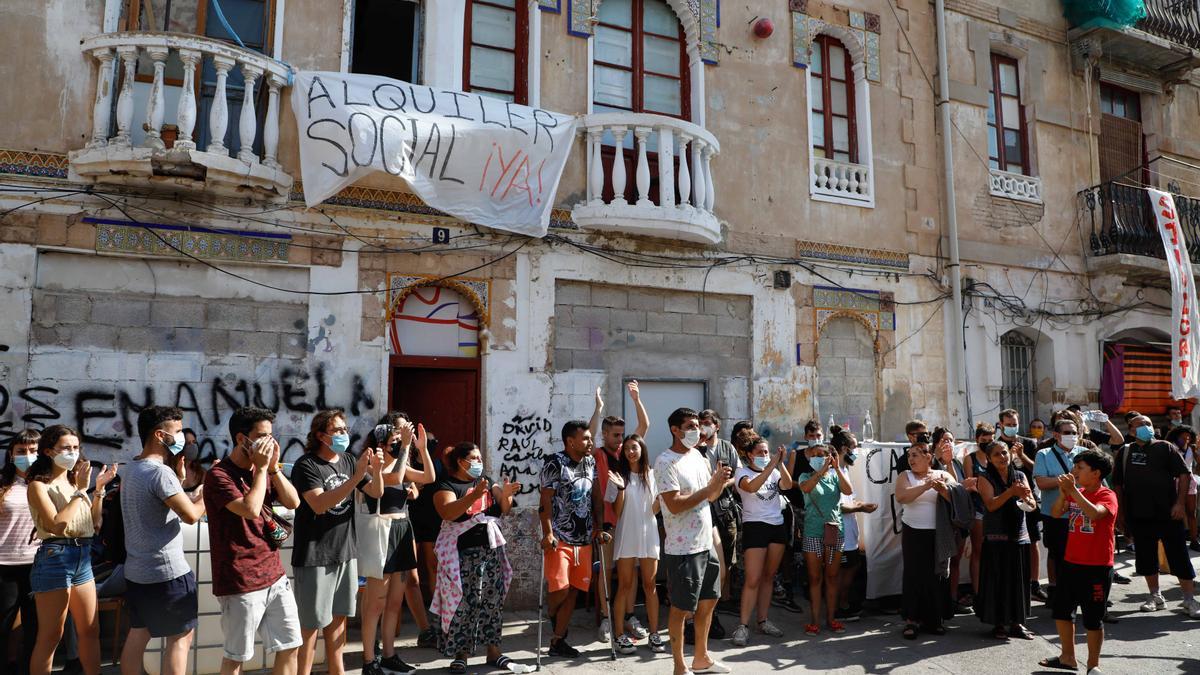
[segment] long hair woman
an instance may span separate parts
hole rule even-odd
[[[921,433],[908,451],[910,469],[901,473],[896,482],[895,500],[904,507],[901,518],[903,525],[901,538],[903,566],[901,614],[906,623],[902,634],[905,639],[915,639],[921,629],[938,636],[945,633],[944,623],[946,606],[949,599],[948,579],[940,579],[936,570],[936,515],[939,497],[949,501],[950,494],[949,487],[957,482],[951,474],[931,467],[934,461],[927,433]]]
[[[660,553],[659,535],[655,517],[660,509],[647,447],[641,435],[631,434],[623,440],[617,469],[626,486],[619,492],[614,506],[617,516],[615,531],[614,556],[617,571],[618,589],[614,599],[614,627],[619,652],[629,654],[635,651],[635,639],[648,638],[649,647],[655,652],[665,652],[665,646],[659,634],[659,605],[655,581]],[[632,613],[636,599],[638,571],[645,599],[649,629],[637,630],[642,627]]]
[[[828,627],[835,633],[845,633],[845,625],[835,618],[839,583],[840,566],[844,541],[843,522],[841,516],[841,495],[852,495],[853,489],[850,480],[843,471],[837,453],[831,453],[827,445],[810,445],[804,452],[812,471],[799,475],[799,488],[804,495],[805,505],[802,545],[806,568],[808,573],[811,621],[805,628],[806,635],[815,636],[820,633],[819,620],[824,600],[824,613]]]
[[[28,503],[41,544],[35,556],[31,571],[30,582],[36,605],[38,633],[30,664],[32,675],[49,675],[55,650],[62,636],[68,611],[76,630],[79,659],[85,675],[97,675],[100,671],[100,658],[95,584],[90,559],[91,539],[98,530],[105,487],[117,473],[115,465],[105,467],[97,477],[94,494],[89,496],[86,490],[91,482],[92,466],[81,453],[79,435],[71,428],[56,424],[44,430],[38,442],[38,456],[26,473]]]
[[[14,652],[10,643],[18,612],[21,619],[22,645],[18,651],[20,661],[8,663],[5,672],[25,673],[30,661],[36,637],[36,608],[30,588],[30,574],[39,543],[31,536],[34,526],[27,496],[26,474],[38,455],[37,448],[41,433],[33,429],[26,429],[17,433],[9,444],[3,469],[0,469],[0,657],[6,658]]]
[[[1012,467],[1009,447],[1000,441],[985,446],[989,462],[983,480],[978,482],[978,490],[986,510],[983,521],[984,537],[980,558],[980,587],[975,602],[976,615],[985,623],[993,627],[993,637],[1003,640],[1011,636],[1032,641],[1034,635],[1022,625],[1030,611],[1029,554],[1030,539],[1023,510],[1017,504],[1022,503],[1028,511],[1036,508],[1031,489],[1023,473]]]
[[[511,510],[513,497],[521,488],[520,483],[510,482],[506,475],[501,484],[493,486],[483,474],[482,452],[475,443],[465,442],[455,446],[447,458],[447,475],[436,484],[433,503],[443,521],[436,546],[439,579],[431,611],[438,614],[446,637],[444,653],[452,658],[450,673],[466,673],[467,659],[481,645],[486,647],[488,665],[499,670],[514,670],[515,663],[500,651],[503,606],[511,578],[511,570],[505,552],[505,542],[497,520]]]
[[[743,464],[733,476],[742,504],[742,529],[745,581],[741,597],[739,626],[733,631],[732,642],[743,647],[749,640],[751,613],[755,612],[758,632],[771,637],[783,637],[783,631],[769,621],[768,615],[773,589],[773,579],[783,558],[789,534],[783,516],[784,501],[781,492],[792,488],[791,470],[795,461],[785,462],[786,452],[781,446],[773,456],[766,441],[751,429],[744,429],[736,435],[733,442]]]
[[[978,479],[967,480],[962,462],[954,456],[954,436],[948,429],[939,426],[934,429],[931,439],[931,446],[934,450],[934,457],[938,467],[953,476],[957,482],[962,483],[968,490],[973,492]],[[946,609],[947,619],[960,609],[968,613],[970,612],[970,597],[964,598],[959,597],[961,571],[960,566],[966,543],[970,536],[970,530],[966,530],[957,538],[955,552],[951,559],[949,585],[950,603]]]

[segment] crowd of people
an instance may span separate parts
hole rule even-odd
[[[122,595],[131,625],[119,658],[124,675],[139,675],[149,640],[161,637],[165,675],[183,675],[200,611],[196,577],[184,554],[183,525],[207,520],[212,576],[224,643],[221,673],[234,675],[254,656],[257,637],[278,675],[310,674],[320,638],[329,673],[342,674],[348,617],[361,616],[363,675],[416,672],[399,654],[395,643],[405,605],[419,631],[417,644],[451,658],[450,672],[466,672],[468,658],[483,650],[488,666],[517,673],[533,670],[502,652],[503,608],[513,574],[500,524],[523,487],[506,476],[488,478],[481,447],[468,441],[441,448],[430,432],[401,412],[390,412],[352,449],[348,415],[337,409],[314,414],[301,458],[284,465],[269,409],[241,408],[227,422],[233,451],[208,467],[196,456],[197,438],[178,408],[151,406],[137,414],[141,452],[129,462],[96,467],[82,452],[80,433],[62,424],[15,434],[0,472],[0,646],[17,659],[3,671],[48,675],[64,637],[85,675],[100,673],[97,598]],[[591,421],[571,420],[561,426],[562,451],[544,457],[537,488],[545,620],[551,637],[536,657],[575,658],[581,653],[568,642],[572,616],[582,596],[593,595],[600,611],[598,637],[616,653],[671,652],[675,674],[731,672],[708,651],[709,640],[728,637],[736,646],[786,637],[769,615],[773,606],[808,614],[805,635],[840,634],[862,614],[866,551],[858,517],[879,507],[857,498],[851,476],[860,442],[848,428],[807,423],[804,442],[772,448],[748,420],[736,422],[725,439],[717,411],[678,408],[666,419],[672,444],[655,455],[645,441],[651,422],[634,381],[627,386],[638,417],[632,434],[619,416],[606,416],[599,390]],[[1176,407],[1160,432],[1144,414],[1128,413],[1125,435],[1102,413],[1071,407],[1029,424],[1026,437],[1014,409],[974,426],[974,444],[957,443],[951,431],[914,420],[905,427],[910,446],[896,460],[895,495],[902,524],[902,639],[945,634],[947,618],[973,612],[996,640],[1035,639],[1027,625],[1032,600],[1047,603],[1056,624],[1062,652],[1039,665],[1076,671],[1075,616],[1087,630],[1087,672],[1098,673],[1111,583],[1131,581],[1113,573],[1117,536],[1125,537],[1149,592],[1141,611],[1164,610],[1159,558],[1181,586],[1184,614],[1200,619],[1188,549],[1200,550],[1196,537],[1196,434]],[[1049,586],[1040,585],[1039,541],[1045,546]],[[716,610],[737,617],[728,636]],[[291,540],[290,578],[279,552]],[[968,558],[969,584],[958,572]],[[19,617],[22,640],[11,639]]]

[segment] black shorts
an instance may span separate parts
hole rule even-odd
[[[669,597],[672,606],[684,611],[695,611],[702,600],[717,600],[720,595],[720,564],[714,550],[709,550],[691,554],[682,555],[662,554],[662,564],[666,569]]]
[[[1112,579],[1112,567],[1104,566],[1078,565],[1061,560],[1057,573],[1058,582],[1052,598],[1052,616],[1055,620],[1073,621],[1075,609],[1079,607],[1085,629],[1090,631],[1101,630]]]
[[[851,550],[844,550],[841,559],[841,567],[846,568],[852,567],[858,564],[865,563],[866,559],[865,552],[859,549],[853,549]]]
[[[1041,525],[1043,518],[1040,510],[1036,509],[1025,514],[1028,534],[1031,540],[1031,544],[1035,544],[1042,539],[1041,530]]]
[[[1042,540],[1051,559],[1055,561],[1056,565],[1062,563],[1065,554],[1069,522],[1066,518],[1045,517],[1042,521]]]
[[[1135,547],[1135,568],[1138,575],[1159,575],[1158,543],[1161,541],[1171,574],[1186,581],[1196,577],[1188,551],[1185,526],[1183,522],[1167,518],[1162,520],[1134,519],[1128,523]]]
[[[760,522],[742,522],[742,534],[743,550],[755,548],[766,548],[771,544],[787,545],[787,525],[783,523],[776,525]]]
[[[197,626],[198,606],[197,584],[194,573],[190,571],[184,575],[165,582],[142,584],[127,580],[124,601],[129,611],[131,628],[147,628],[152,637],[162,638],[185,634]]]
[[[409,519],[397,519],[391,521],[388,539],[387,557],[384,563],[383,571],[385,574],[416,569],[417,563],[415,552],[415,541],[413,529]]]

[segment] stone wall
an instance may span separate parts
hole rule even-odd
[[[880,417],[878,413],[876,396],[878,379],[874,342],[866,327],[857,321],[847,317],[836,317],[828,321],[823,328],[817,346],[817,396],[822,424],[826,424],[831,414],[839,425],[849,424],[851,431],[859,435],[865,412],[870,411],[875,429],[880,430]]]

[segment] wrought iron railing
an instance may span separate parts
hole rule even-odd
[[[1131,185],[1108,182],[1081,192],[1082,206],[1091,214],[1091,247],[1093,255],[1099,256],[1122,253],[1165,259],[1165,253],[1148,194],[1145,189]],[[1200,199],[1175,194],[1174,198],[1177,212],[1187,243],[1190,256],[1195,260],[1200,253]]]
[[[1200,0],[1144,0],[1146,15],[1137,25],[1139,29],[1177,43],[1200,49]]]

